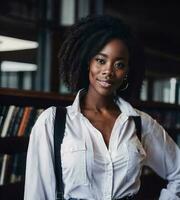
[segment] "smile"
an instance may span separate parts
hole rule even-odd
[[[99,84],[103,87],[108,88],[112,86],[112,83],[105,81],[101,80],[97,80]]]

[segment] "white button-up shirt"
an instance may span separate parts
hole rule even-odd
[[[139,181],[141,173],[142,166],[147,165],[157,172],[160,176],[168,180],[168,186],[161,191],[159,200],[180,200],[180,151],[178,147],[160,125],[147,114],[135,109],[128,103],[121,98],[118,99],[117,104],[122,112],[116,120],[111,134],[108,149],[101,134],[80,111],[80,103],[81,91],[77,95],[73,104],[67,107],[67,111],[65,133],[61,149],[61,157],[64,186],[64,197],[67,199],[72,198],[80,198],[88,200],[109,200],[131,195],[138,192],[140,185]],[[34,126],[31,133],[27,157],[25,188],[25,200],[55,200],[55,189],[54,158],[54,147],[53,137],[55,113],[56,107],[50,107],[41,114]],[[135,124],[131,116],[140,116],[142,121],[142,139],[140,143],[137,136]]]

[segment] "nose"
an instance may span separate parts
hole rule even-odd
[[[103,69],[102,74],[108,76],[112,77],[114,73],[114,67],[112,63],[108,63],[110,64],[106,64]]]

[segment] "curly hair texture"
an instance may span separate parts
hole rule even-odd
[[[111,40],[115,38],[120,39],[125,42],[128,48],[130,57],[129,63],[129,67],[128,78],[129,86],[128,90],[132,90],[131,86],[136,78],[141,79],[138,77],[134,77],[136,71],[140,72],[139,67],[135,69],[133,66],[134,58],[136,58],[135,53],[137,54],[138,50],[135,46],[135,38],[130,29],[130,28],[119,19],[106,15],[94,16],[88,16],[82,19],[72,26],[68,34],[66,39],[62,45],[59,53],[60,67],[60,75],[62,79],[68,88],[72,91],[76,91],[82,88],[88,88],[89,85],[88,70],[90,60]],[[118,95],[123,95],[124,91],[122,93],[120,89],[117,92]],[[125,95],[131,91],[125,91]]]

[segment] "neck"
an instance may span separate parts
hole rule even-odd
[[[105,96],[101,95],[97,93],[95,92],[97,91],[91,91],[89,89],[87,93],[82,100],[81,105],[82,108],[85,109],[97,111],[99,111],[113,109],[118,106],[114,103],[114,97],[113,95]]]

